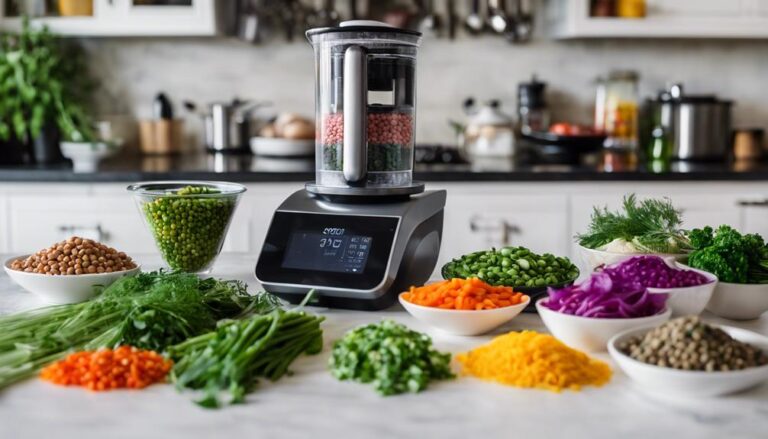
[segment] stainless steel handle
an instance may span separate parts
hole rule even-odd
[[[95,226],[67,225],[60,225],[58,229],[60,233],[68,235],[67,237],[76,235],[85,238],[94,240],[100,242],[105,242],[109,240],[110,236],[108,232],[101,227],[100,223]]]
[[[512,241],[511,239],[512,235],[521,233],[521,229],[516,225],[510,223],[504,219],[498,219],[494,220],[479,216],[475,216],[470,219],[470,230],[473,232],[500,232],[500,238],[497,242],[504,246],[511,245]]]
[[[343,73],[343,135],[343,175],[347,182],[351,184],[361,183],[365,180],[367,172],[367,144],[366,140],[367,124],[367,62],[365,50],[359,46],[352,45],[345,50]]]
[[[757,200],[741,200],[737,201],[737,205],[741,207],[768,207],[768,199],[764,199],[760,200],[759,199]]]

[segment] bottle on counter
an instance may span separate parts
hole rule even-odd
[[[517,108],[520,131],[524,134],[529,134],[532,132],[540,132],[548,130],[550,123],[550,115],[545,96],[546,83],[539,81],[534,74],[531,81],[518,84],[518,93],[517,98],[518,108]]]
[[[607,77],[598,79],[596,94],[595,115],[595,129],[599,132],[604,132],[607,136],[604,144],[603,165],[605,171],[617,171],[631,169],[637,166],[638,146],[638,120],[639,106],[638,83],[639,73],[632,71],[612,71]]]

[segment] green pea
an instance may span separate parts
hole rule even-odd
[[[231,216],[235,206],[235,200],[231,198],[185,198],[190,195],[219,193],[205,186],[188,186],[173,194],[155,199],[144,204],[142,208],[159,249],[165,261],[172,269],[190,272],[198,272],[207,269],[219,251]]]

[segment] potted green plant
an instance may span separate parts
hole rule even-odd
[[[94,137],[90,119],[86,111],[88,98],[93,86],[85,70],[83,53],[77,45],[59,39],[44,27],[38,30],[31,27],[28,19],[24,19],[20,34],[0,33],[0,163],[8,164],[28,161],[31,155],[38,163],[50,163],[62,160],[59,144],[60,139],[82,142],[92,141]]]

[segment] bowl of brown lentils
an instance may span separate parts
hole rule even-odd
[[[99,286],[106,287],[123,276],[136,274],[141,268],[125,253],[93,240],[77,237],[72,237],[30,255],[17,256],[6,261],[4,265],[5,270],[11,279],[25,289],[49,303],[55,304],[76,303],[89,299],[95,295]]]
[[[713,325],[704,322],[697,316],[688,316],[674,319],[655,328],[634,329],[618,334],[609,341],[608,348],[610,355],[618,365],[641,389],[650,393],[671,397],[697,398],[718,396],[746,390],[768,380],[768,337],[754,332],[734,327]]]

